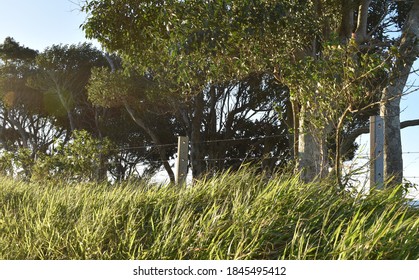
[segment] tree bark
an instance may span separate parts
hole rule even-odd
[[[387,181],[391,180],[390,186],[394,186],[402,183],[403,175],[402,147],[401,143],[400,126],[400,100],[409,75],[414,62],[419,54],[419,0],[415,0],[405,23],[399,47],[399,54],[395,61],[394,65],[388,86],[383,91],[380,107],[380,114],[384,119],[384,179]]]
[[[341,7],[342,17],[339,29],[339,36],[342,43],[347,43],[348,39],[350,39],[352,35],[352,33],[354,26],[354,14],[353,5],[354,5],[352,0],[341,0]]]
[[[298,158],[297,169],[300,173],[300,177],[303,182],[310,182],[318,178],[323,178],[327,173],[327,161],[326,132],[325,130],[319,131],[319,129],[310,124],[310,114],[306,109],[304,105],[300,112],[300,124],[298,136],[299,136],[298,143]]]
[[[359,6],[358,15],[357,26],[354,36],[355,34],[355,41],[358,45],[364,43],[364,42],[369,40],[369,37],[367,33],[368,21],[368,10],[372,0],[361,0],[361,2]]]

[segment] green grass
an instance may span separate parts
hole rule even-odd
[[[196,183],[193,187],[183,188],[169,186],[137,185],[129,184],[114,186],[96,184],[62,185],[42,185],[0,179],[0,259],[320,259],[419,259],[419,210],[406,206],[406,201],[400,198],[397,190],[375,191],[365,198],[338,191],[333,185],[326,183],[302,184],[292,177],[283,176],[269,181],[252,170],[245,168],[235,173],[225,173],[213,178]]]

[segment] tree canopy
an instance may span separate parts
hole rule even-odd
[[[147,1],[139,3],[135,1],[87,1],[83,9],[91,15],[83,26],[88,37],[96,38],[111,52],[116,52],[122,56],[128,64],[143,73],[152,72],[187,88],[202,85],[209,82],[218,82],[246,76],[250,73],[270,71],[283,59],[288,59],[296,50],[310,45],[312,36],[319,33],[318,25],[312,23],[319,21],[313,12],[313,4],[301,5],[296,1]]]
[[[79,140],[98,146],[112,147],[113,152],[97,152],[97,174],[90,173],[89,178],[104,179],[110,173],[119,180],[125,179],[141,163],[146,165],[144,174],[163,166],[173,181],[174,177],[170,161],[175,153],[175,135],[187,134],[191,141],[190,162],[194,178],[228,168],[235,168],[244,162],[256,163],[255,159],[263,159],[262,168],[269,170],[291,163],[305,182],[326,176],[332,166],[336,180],[341,183],[341,161],[353,156],[355,136],[364,131],[370,115],[381,113],[385,120],[385,177],[401,183],[402,171],[400,127],[400,98],[413,62],[418,57],[419,0],[411,2],[395,2],[366,0],[352,1],[237,0],[177,1],[87,0],[82,8],[89,16],[82,26],[88,36],[99,40],[108,53],[103,53],[87,44],[71,45],[54,45],[41,52],[22,46],[10,37],[0,47],[0,86],[2,98],[0,114],[0,140],[2,148],[18,162],[29,178],[38,158],[46,166]],[[80,130],[86,130],[93,138],[91,142]],[[393,31],[401,31],[401,37],[391,36]],[[105,145],[108,138],[117,146]],[[58,153],[58,141],[62,147]]]
[[[240,79],[254,73],[270,73],[291,89],[294,139],[293,150],[296,160],[309,180],[324,172],[328,164],[325,142],[331,127],[335,130],[337,144],[336,161],[340,161],[340,133],[346,122],[362,109],[369,108],[381,93],[380,89],[386,94],[391,83],[391,74],[386,78],[386,70],[399,71],[391,66],[393,61],[404,60],[406,56],[397,58],[397,41],[388,34],[396,28],[402,28],[405,35],[417,28],[415,24],[405,25],[406,19],[415,22],[415,8],[419,3],[392,3],[368,0],[354,1],[295,1],[291,0],[215,1],[129,1],[92,0],[84,3],[83,10],[90,14],[83,27],[89,37],[98,39],[108,51],[120,54],[126,65],[142,74],[152,74],[165,89],[183,93],[196,93],[211,84]],[[386,121],[387,133],[392,133],[394,143],[386,145],[388,178],[397,174],[397,181],[401,180],[402,169],[398,164],[401,157],[400,129],[399,118]],[[389,115],[389,111],[395,112],[402,89],[381,96],[382,114]],[[333,66],[335,55],[339,56],[340,62]],[[340,98],[343,90],[347,92],[344,98]],[[384,82],[379,87],[374,80]],[[398,154],[393,160],[391,154]],[[311,136],[315,131],[318,136]],[[336,171],[340,168],[337,162]],[[375,84],[374,93],[371,88]],[[312,126],[313,120],[317,127]],[[298,76],[299,70],[303,75]]]

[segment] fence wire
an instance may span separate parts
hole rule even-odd
[[[259,136],[238,138],[224,139],[209,140],[198,142],[190,142],[190,144],[194,145],[200,145],[226,142],[233,143],[244,141],[254,141],[267,139],[274,138],[279,138],[284,136],[282,135],[268,135],[266,136]],[[277,159],[281,158],[277,156],[263,156],[259,157],[253,156],[249,156],[247,157],[235,157],[213,158],[202,158],[196,160],[208,162],[223,161],[237,161],[256,160]],[[178,143],[169,143],[171,144],[153,145],[147,145],[114,149],[114,151],[129,151],[143,149],[148,150],[148,156],[152,153],[154,149],[163,148],[172,148],[177,147]],[[370,160],[370,155],[364,151],[358,154],[356,154],[354,160]],[[148,160],[144,156],[144,161],[151,164],[162,164],[168,161],[172,161],[175,159],[169,159],[165,161],[161,160]],[[410,179],[419,179],[419,176],[412,175],[407,173],[403,178]],[[406,151],[401,153],[404,155],[408,155],[419,154],[419,151]],[[416,162],[416,160],[405,164],[406,167]]]

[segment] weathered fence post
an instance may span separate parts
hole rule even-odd
[[[384,144],[384,124],[382,116],[371,116],[370,119],[370,187],[383,188],[384,184],[384,158],[383,154]]]
[[[175,181],[177,185],[183,185],[186,181],[188,166],[188,154],[189,140],[187,136],[179,136],[178,139],[178,156],[176,160],[175,171]]]

